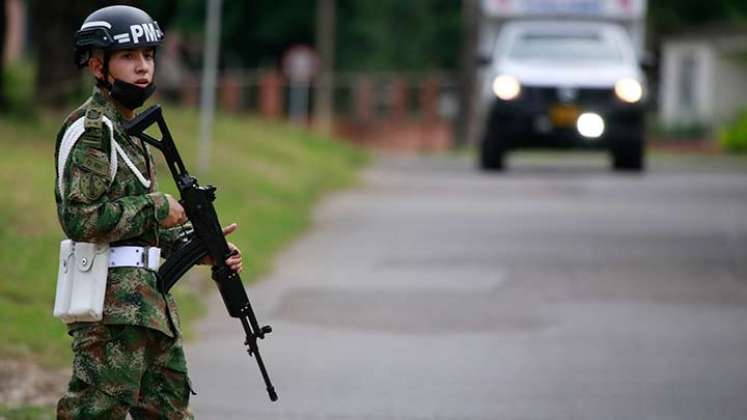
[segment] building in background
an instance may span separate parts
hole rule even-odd
[[[735,118],[738,112],[747,106],[747,44],[747,26],[732,28],[722,26],[696,29],[665,39],[662,46],[662,54],[659,98],[661,123],[664,128],[671,129],[696,126],[709,130],[715,130],[722,124]]]

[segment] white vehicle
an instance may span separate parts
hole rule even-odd
[[[479,160],[480,166],[487,170],[503,170],[505,154],[511,150],[532,147],[603,149],[611,151],[613,168],[624,170],[641,170],[644,165],[644,104],[646,97],[646,81],[639,65],[639,52],[630,34],[635,25],[629,25],[596,15],[561,19],[558,14],[565,9],[556,6],[551,17],[535,13],[529,18],[520,16],[516,8],[502,20],[488,61],[491,66],[485,71],[481,102],[484,124]],[[542,4],[546,8],[550,4],[566,6],[582,2],[545,0]],[[599,14],[610,2],[585,0],[582,5],[599,5]],[[511,5],[510,0],[502,0],[502,6]],[[532,0],[527,0],[523,7],[533,4]]]

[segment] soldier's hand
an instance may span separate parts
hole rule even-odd
[[[228,267],[233,271],[239,273],[243,270],[243,264],[240,250],[232,242],[228,242],[229,249],[232,251],[231,255],[227,258],[225,262]],[[223,228],[223,232],[224,236],[228,236],[236,230],[238,226],[236,223],[233,223]],[[213,265],[213,260],[211,256],[207,256],[199,263],[206,265]]]
[[[187,222],[187,217],[183,207],[176,199],[169,194],[165,194],[169,205],[169,213],[165,219],[161,220],[160,225],[165,228],[169,228],[181,225]]]
[[[239,273],[243,270],[243,266],[241,253],[239,249],[232,243],[228,241],[228,245],[232,252],[230,257],[225,261],[226,265],[234,272]]]

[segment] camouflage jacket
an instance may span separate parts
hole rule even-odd
[[[59,220],[66,236],[74,241],[108,243],[112,246],[157,246],[162,248],[162,257],[168,258],[181,228],[163,229],[158,223],[169,214],[169,206],[164,193],[158,192],[152,155],[139,140],[128,137],[124,132],[123,126],[125,119],[110,100],[94,87],[94,93],[85,103],[67,117],[57,136],[55,158],[57,164],[62,139],[69,128],[77,121],[84,117],[84,131],[72,149],[62,170],[62,178],[55,181],[55,195]],[[179,336],[179,323],[174,298],[169,294],[162,294],[157,290],[155,273],[142,268],[118,267],[109,269],[102,323],[137,325],[161,331],[169,336]],[[110,129],[104,118],[110,121],[114,131],[114,139],[141,173],[152,181],[147,189],[120,157],[112,178],[111,153],[118,153],[112,149]],[[146,171],[146,162],[150,163]]]

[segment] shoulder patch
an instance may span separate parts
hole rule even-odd
[[[102,140],[102,138],[105,130],[101,129],[86,128],[80,139],[81,142],[89,146],[101,149],[105,149],[102,146],[105,144]]]
[[[102,113],[99,109],[93,108],[89,108],[85,114],[84,125],[85,131],[80,140],[88,145],[102,149],[103,149],[103,128]]]
[[[109,161],[106,154],[98,150],[91,148],[85,148],[83,149],[76,149],[73,153],[72,160],[73,158],[73,163],[91,173],[104,177],[109,177]]]
[[[86,129],[91,128],[95,128],[100,129],[102,124],[102,112],[95,108],[91,108],[87,110],[85,117],[85,123],[84,125]]]

